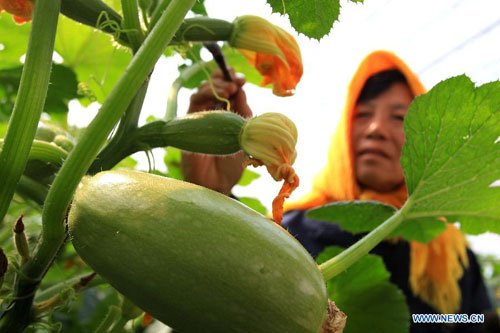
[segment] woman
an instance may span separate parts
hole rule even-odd
[[[344,113],[332,141],[327,165],[316,177],[311,192],[299,201],[285,206],[288,211],[283,220],[283,226],[302,243],[314,258],[327,246],[334,245],[348,247],[362,237],[341,230],[337,224],[311,220],[305,217],[305,210],[332,202],[346,200],[377,200],[400,208],[408,197],[402,168],[399,162],[404,141],[403,120],[410,104],[414,97],[426,91],[418,79],[401,60],[389,52],[378,51],[369,55],[360,65],[350,84]],[[427,244],[394,240],[381,242],[372,252],[382,257],[394,283],[405,293],[411,313],[483,313],[491,307],[475,256],[467,249],[465,237],[451,223],[443,233]],[[241,174],[241,156],[229,158],[183,154],[183,164],[186,180],[229,194]],[[241,89],[243,82],[232,83],[219,80],[220,74],[215,74],[214,81],[217,93],[223,97],[233,97],[235,110],[246,117],[250,112]],[[444,325],[412,323],[411,332],[481,332],[485,326],[476,324],[467,325],[461,324],[453,328]],[[205,84],[192,98],[190,112],[208,108],[206,104],[213,103],[213,96]],[[223,170],[231,170],[226,175]]]

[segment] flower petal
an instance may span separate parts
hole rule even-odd
[[[300,80],[303,72],[303,68],[300,51],[297,43],[293,37],[284,30],[259,17],[253,16],[243,16],[238,18],[234,22],[235,26],[230,41],[230,45],[237,48],[247,59],[263,76],[262,86],[269,84],[273,84],[273,94],[280,96],[288,96],[293,95],[296,86]]]
[[[13,16],[14,21],[19,24],[27,22],[31,20],[34,8],[34,3],[28,0],[0,0],[0,13],[2,9],[9,13]]]

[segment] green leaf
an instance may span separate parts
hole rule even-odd
[[[204,0],[198,0],[194,5],[191,10],[194,13],[199,15],[208,16],[204,3]]]
[[[117,164],[117,165],[114,166],[112,170],[134,170],[138,163],[135,159],[130,156],[128,156]]]
[[[404,124],[406,137],[401,159],[409,195],[404,212],[401,216],[405,221],[390,235],[401,234],[406,239],[412,239],[422,242],[427,242],[445,229],[445,223],[439,219],[444,217],[449,222],[460,222],[461,230],[466,233],[477,234],[489,231],[500,233],[500,188],[491,185],[500,178],[500,82],[494,82],[475,88],[473,82],[467,76],[463,75],[442,81],[427,93],[416,98],[409,108]],[[372,207],[358,206],[353,203],[340,203],[318,211],[315,218],[339,222],[345,228],[360,231],[365,226],[367,231],[372,229],[388,216],[389,212],[377,205]]]
[[[11,15],[4,11],[0,12],[0,43],[3,47],[0,47],[0,69],[15,67],[21,65],[20,58],[26,53],[31,23],[26,23],[18,26],[13,20]]]
[[[406,141],[402,154],[401,163],[404,169],[409,196],[409,208],[404,219],[415,219],[425,217],[446,217],[449,222],[459,221],[463,232],[476,234],[488,231],[500,233],[500,188],[489,186],[500,177],[500,145],[498,141],[500,133],[500,82],[492,82],[476,88],[469,78],[464,75],[442,81],[426,94],[416,98],[410,107],[405,122]]]
[[[63,65],[56,65],[52,65],[52,69],[49,87],[44,111],[50,113],[64,112],[65,114],[68,110],[68,105],[69,101],[78,97],[77,90],[78,83],[75,72],[70,68]]]
[[[341,228],[355,234],[359,233],[368,232],[374,229],[397,211],[395,207],[376,201],[340,201],[309,210],[306,215],[312,219],[338,223]],[[389,237],[401,236],[407,240],[414,240],[425,243],[431,240],[442,232],[446,227],[445,222],[432,217],[427,218],[420,218],[417,220],[406,220],[389,235]]]
[[[404,294],[393,284],[389,282],[390,275],[380,257],[375,255],[366,255],[348,269],[327,282],[327,289],[330,299],[348,316],[344,332],[348,333],[381,332],[407,332],[409,328],[409,313]],[[319,265],[343,251],[338,247],[328,247],[317,258]]]
[[[44,108],[44,111],[48,113],[66,113],[68,110],[68,104],[70,100],[78,97],[77,92],[77,82],[75,73],[69,68],[65,66],[54,64],[52,68],[50,83]],[[17,67],[8,69],[0,69],[0,91],[5,93],[4,98],[0,99],[0,112],[4,115],[8,117],[12,110],[19,85],[23,68],[21,65]]]
[[[170,147],[165,148],[165,153],[164,162],[167,168],[167,173],[164,175],[174,179],[183,180],[183,176],[181,168],[181,150],[176,148]]]
[[[239,197],[238,200],[249,207],[265,216],[266,212],[267,214],[267,209],[257,198],[245,197]]]
[[[267,0],[267,4],[271,5],[273,13],[279,13],[284,15],[288,15],[291,25],[297,32],[302,33],[308,37],[313,38],[318,40],[329,33],[334,23],[338,19],[340,11],[340,0]]]
[[[240,180],[239,181],[237,185],[241,186],[245,186],[249,185],[252,181],[259,178],[260,176],[260,174],[256,172],[246,169],[245,169]]]
[[[57,52],[63,59],[63,64],[71,68],[76,72],[78,80],[81,84],[81,89],[86,91],[87,96],[93,96],[101,103],[118,80],[131,59],[131,53],[114,45],[111,35],[109,35],[86,26],[77,23],[65,17],[60,16],[55,47]]]
[[[198,87],[202,82],[206,80],[211,73],[216,67],[215,62],[211,61],[205,63],[205,70],[200,66],[195,64],[201,64],[201,62],[195,63],[189,67],[185,64],[178,67],[180,73],[179,77],[181,78],[182,87],[190,89],[194,89]],[[189,70],[193,68],[195,70]]]
[[[347,230],[353,233],[358,233],[370,231],[376,227],[394,214],[396,210],[393,206],[387,205],[383,203],[375,201],[340,201],[317,208],[309,210],[306,215],[312,219],[330,222],[335,222],[339,224],[342,229]]]
[[[222,49],[226,59],[228,66],[232,67],[237,73],[241,73],[244,75],[247,82],[254,84],[260,87],[263,78],[261,74],[253,67],[241,53],[225,44]],[[265,87],[271,87],[271,84]]]
[[[424,217],[416,219],[407,219],[403,221],[401,225],[396,228],[390,235],[390,237],[398,236],[402,236],[405,240],[414,240],[423,243],[427,243],[433,239],[446,229],[446,222],[441,220],[436,217]]]

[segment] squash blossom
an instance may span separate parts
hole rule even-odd
[[[0,0],[0,12],[4,10],[12,15],[15,22],[19,24],[24,23],[31,20],[34,8],[34,2],[27,0]]]
[[[242,130],[240,138],[240,144],[245,153],[252,157],[247,160],[246,164],[255,166],[265,165],[268,171],[276,181],[285,180],[279,193],[273,201],[272,208],[273,214],[273,218],[276,223],[281,224],[284,200],[290,196],[294,189],[298,187],[299,183],[299,179],[292,166],[296,158],[297,154],[295,148],[298,134],[296,126],[290,119],[283,115],[278,113],[266,113],[262,115],[248,120]]]
[[[280,96],[289,96],[293,94],[296,86],[302,75],[303,69],[300,50],[296,41],[291,35],[282,29],[259,17],[250,15],[236,18],[233,23],[234,27],[229,42],[232,47],[237,48],[247,59],[263,76],[262,86],[273,83],[273,94]]]

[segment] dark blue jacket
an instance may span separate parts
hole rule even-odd
[[[338,224],[312,220],[307,218],[304,211],[291,211],[284,215],[283,225],[305,248],[315,258],[323,251],[325,247],[334,245],[347,248],[361,238],[364,235],[354,235],[348,232],[341,230]],[[390,281],[399,287],[405,294],[410,313],[415,314],[438,313],[437,311],[417,297],[413,295],[409,283],[409,267],[410,255],[409,242],[401,241],[396,243],[388,242],[382,242],[370,252],[381,256],[387,269],[391,274]],[[460,310],[456,313],[477,314],[483,314],[492,310],[492,305],[489,299],[485,285],[481,276],[480,269],[476,258],[472,251],[467,250],[469,265],[459,282],[462,294],[462,300]],[[475,324],[458,324],[454,326],[439,324],[411,324],[411,333],[424,332],[486,332],[487,325]]]

